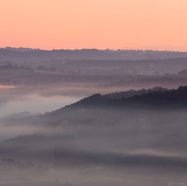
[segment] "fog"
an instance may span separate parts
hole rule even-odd
[[[79,97],[61,96],[55,96],[43,97],[39,95],[35,94],[29,94],[20,100],[15,99],[15,100],[8,101],[5,105],[0,108],[0,117],[4,117],[12,114],[24,112],[29,112],[35,114],[40,113],[44,114],[45,112],[49,112],[60,108],[73,103],[79,100],[81,98]]]
[[[187,172],[187,151],[186,147],[187,135],[187,129],[186,122],[187,120],[186,109],[146,109],[143,107],[133,108],[102,108],[78,106],[74,108],[72,104],[100,90],[106,94],[108,90],[85,87],[63,87],[59,88],[54,86],[49,88],[33,87],[25,88],[21,87],[17,87],[1,90],[0,125],[0,185],[5,186],[83,186],[112,186],[116,185],[121,186],[150,186],[148,185],[158,186],[186,184],[187,180],[186,176]]]
[[[186,182],[187,154],[185,141],[187,140],[187,132],[185,122],[187,118],[186,114],[186,110],[181,111],[137,110],[133,110],[129,109],[125,110],[99,109],[68,109],[68,111],[63,110],[59,116],[54,113],[36,116],[33,120],[30,115],[15,119],[13,123],[11,118],[5,118],[0,122],[6,123],[7,134],[9,129],[13,128],[12,136],[17,130],[16,137],[11,136],[11,131],[8,137],[1,144],[0,152],[1,162],[1,171],[7,171],[6,175],[12,178],[5,182],[14,185],[72,185],[130,185],[134,186],[139,185],[167,185],[174,182],[175,184]],[[6,180],[2,173],[1,180]],[[5,131],[0,131],[2,136]]]
[[[0,89],[0,118],[5,117],[9,115],[24,112],[28,112],[34,114],[43,114],[46,112],[50,112],[58,109],[67,105],[69,105],[78,101],[82,99],[83,98],[87,97],[99,92],[103,94],[114,92],[118,90],[130,90],[128,89],[122,88],[124,89],[118,89],[118,87],[114,88],[107,88],[85,87],[75,87],[77,86],[64,87],[52,86],[48,87],[44,86],[38,87],[26,87],[6,86],[1,86]],[[136,87],[133,88],[136,89]]]

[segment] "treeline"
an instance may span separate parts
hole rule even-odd
[[[26,62],[33,63],[44,62],[42,61],[59,60],[65,61],[70,60],[82,60],[86,59],[99,60],[141,60],[152,59],[156,60],[159,59],[172,58],[176,58],[187,57],[187,53],[185,52],[166,51],[140,50],[101,50],[93,49],[71,50],[49,50],[29,49],[25,49],[23,48],[17,49],[9,47],[7,48],[1,48],[0,51],[0,61],[6,61],[6,60],[17,63],[22,64]]]

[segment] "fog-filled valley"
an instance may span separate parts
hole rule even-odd
[[[186,147],[187,139],[187,128],[186,124],[187,118],[187,52],[120,50],[116,51],[108,50],[58,50],[46,51],[38,49],[14,48],[0,48],[0,186],[151,186],[179,185],[183,186],[187,184],[187,151]]]

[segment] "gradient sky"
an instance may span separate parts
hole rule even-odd
[[[24,47],[48,49],[79,49],[83,48],[114,49],[143,49],[174,50],[187,51],[187,0],[101,0],[18,0],[0,0],[0,47],[12,46],[13,47]]]

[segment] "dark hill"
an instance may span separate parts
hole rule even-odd
[[[131,108],[132,109],[141,109],[145,108],[150,109],[187,109],[187,86],[183,86],[185,87],[180,87],[177,89],[169,90],[165,90],[165,91],[162,89],[159,91],[150,92],[141,94],[142,95],[137,95],[130,97],[124,97],[119,99],[115,98],[112,98],[108,95],[95,94],[89,97],[83,99],[75,103],[55,111],[46,114],[46,116],[58,116],[62,114],[63,113],[69,113],[70,111],[83,108],[84,109],[99,109],[97,108],[104,109],[127,109]]]
[[[111,93],[107,94],[107,96],[113,99],[119,99],[131,97],[137,95],[148,94],[146,93],[160,91],[165,91],[168,89],[160,87],[155,87],[151,89],[143,89],[135,91],[135,90],[124,91]]]
[[[179,87],[178,89],[174,90],[156,91],[152,92],[144,93],[140,95],[136,95],[131,97],[125,97],[118,99],[114,98],[110,98],[110,96],[97,94],[94,95],[84,99],[70,106],[67,107],[72,108],[95,108],[93,107],[104,108],[147,108],[170,109],[187,108],[187,86],[183,87]]]

